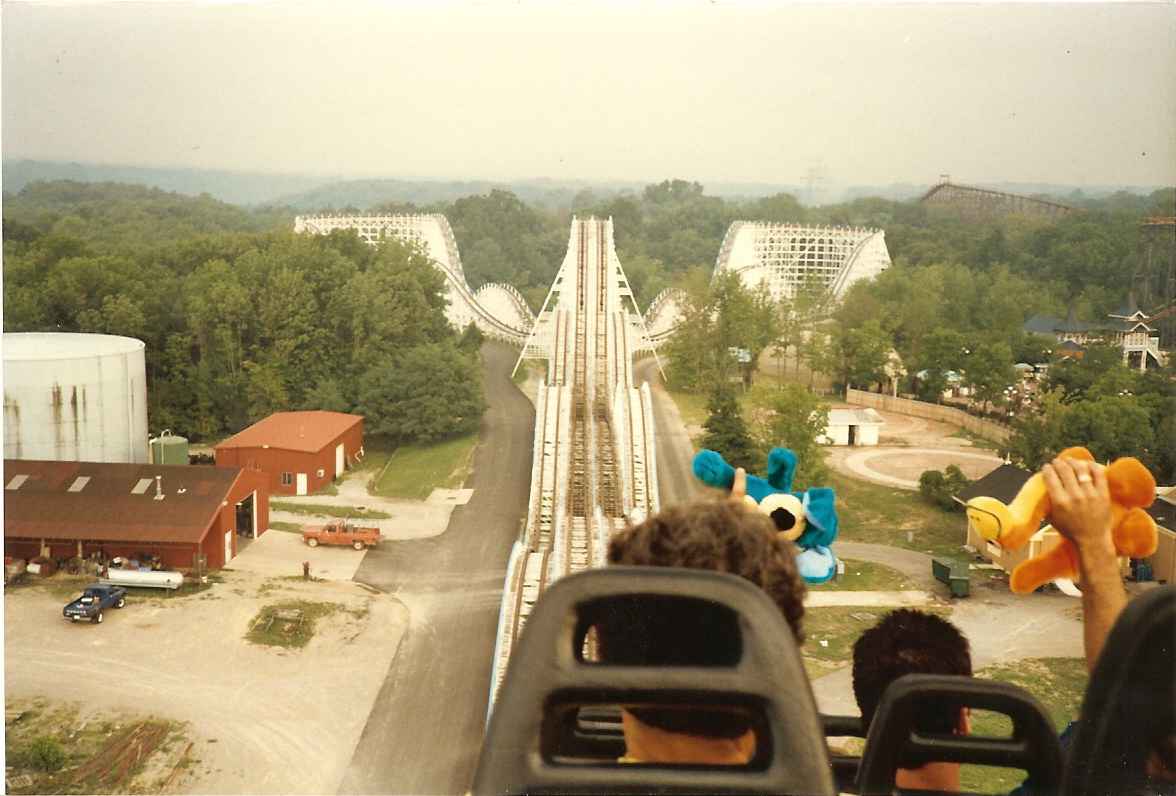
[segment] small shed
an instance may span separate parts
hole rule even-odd
[[[880,428],[884,421],[881,415],[872,408],[836,408],[829,411],[828,425],[821,440],[822,444],[845,446],[877,446]]]
[[[353,465],[363,457],[363,416],[318,410],[275,413],[215,446],[216,465],[237,467],[267,473],[271,490],[273,494],[304,495],[320,491],[343,473],[348,465]]]

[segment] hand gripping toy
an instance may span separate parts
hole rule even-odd
[[[1137,558],[1153,554],[1157,545],[1156,524],[1144,510],[1155,498],[1156,480],[1136,458],[1119,458],[1106,467],[1106,476],[1112,502],[1112,540],[1118,554]],[[1043,518],[1050,514],[1051,506],[1043,475],[1039,472],[1031,476],[1008,506],[994,497],[978,496],[966,502],[966,512],[970,522],[984,538],[995,542],[1007,550],[1014,550],[1024,545],[1038,529]],[[1074,578],[1078,572],[1077,554],[1073,544],[1063,537],[1060,543],[1046,552],[1021,563],[1012,571],[1009,588],[1016,593],[1028,593],[1057,578]],[[1060,452],[1062,457],[1094,461],[1094,457],[1083,447],[1073,447]]]
[[[830,548],[837,535],[838,527],[834,490],[830,488],[813,488],[800,492],[791,491],[797,460],[793,451],[775,447],[768,456],[767,480],[748,474],[746,500],[773,520],[779,536],[793,541],[800,549],[796,559],[799,572],[807,582],[817,584],[830,580],[836,572],[837,560]],[[729,491],[733,485],[735,470],[719,453],[703,449],[693,458],[693,472],[697,478],[708,485]]]

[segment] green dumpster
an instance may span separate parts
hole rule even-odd
[[[938,580],[948,586],[953,597],[968,597],[970,592],[970,582],[967,563],[952,559],[939,557],[932,559],[932,574]]]

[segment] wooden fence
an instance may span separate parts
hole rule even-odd
[[[1004,444],[1012,433],[1010,428],[997,422],[973,416],[957,408],[931,403],[858,390],[850,388],[847,392],[846,399],[847,403],[864,406],[905,415],[934,420],[961,427],[978,436],[998,444]]]

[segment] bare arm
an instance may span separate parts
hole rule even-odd
[[[1042,471],[1052,505],[1050,519],[1055,528],[1075,545],[1081,581],[1084,628],[1084,643],[1088,670],[1092,672],[1111,629],[1127,602],[1111,534],[1111,504],[1104,467],[1087,461],[1059,458],[1044,467]]]

